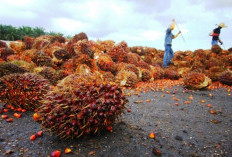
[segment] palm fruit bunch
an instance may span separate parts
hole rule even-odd
[[[91,69],[85,64],[80,64],[76,67],[75,72],[76,73],[83,74],[87,74],[91,73]]]
[[[16,60],[20,60],[20,56],[18,55],[11,55],[7,57],[7,60],[8,62]]]
[[[221,47],[218,45],[216,44],[211,47],[211,52],[213,52],[217,54],[221,53],[222,51]]]
[[[108,40],[102,41],[98,40],[97,42],[98,46],[98,49],[103,52],[105,52],[105,53],[111,49],[112,49],[115,44],[116,43],[112,40]]]
[[[126,57],[127,59],[126,54],[128,53],[128,49],[126,44],[124,43],[126,42],[122,42],[114,46],[113,47],[113,48],[108,51],[107,50],[107,54],[111,57],[114,62],[126,62]]]
[[[66,61],[62,64],[61,69],[64,71],[62,72],[68,75],[73,74],[75,70],[76,67],[73,59],[70,59]]]
[[[145,82],[150,80],[152,77],[152,73],[147,69],[141,69],[141,75],[140,73],[141,77],[141,80]]]
[[[184,85],[186,88],[193,89],[202,89],[208,87],[211,83],[212,82],[210,78],[208,78],[205,74],[196,72],[191,72],[187,74],[186,74],[183,79],[184,83]]]
[[[93,59],[91,59],[88,55],[84,54],[79,55],[81,56],[76,56],[72,58],[73,60],[74,68],[75,68],[79,65],[81,64],[85,64],[91,69],[95,68],[94,67],[94,63]]]
[[[139,76],[139,69],[133,64],[125,64],[122,68],[121,70],[125,70],[134,72],[137,76],[138,78]]]
[[[78,41],[75,45],[74,43],[74,50],[76,55],[79,56],[82,54],[86,54],[87,55],[91,58],[95,57],[94,56],[94,51],[92,51],[90,43],[86,40],[82,40]]]
[[[146,69],[151,70],[151,69],[150,65],[145,62],[142,60],[138,62],[137,61],[136,66],[137,66],[143,69]]]
[[[10,42],[10,48],[17,54],[22,54],[22,53],[26,48],[25,44],[21,41],[17,41],[15,42]]]
[[[175,70],[173,69],[166,69],[165,72],[164,77],[168,79],[178,80],[180,77],[179,73]]]
[[[208,75],[212,81],[218,81],[219,79],[219,77],[224,70],[225,70],[224,67],[220,66],[214,66],[210,68],[208,72]]]
[[[11,55],[14,55],[16,53],[10,48],[6,48],[8,47],[4,48],[1,48],[0,51],[0,58],[4,60],[5,61],[7,61],[7,57]]]
[[[114,82],[115,80],[115,75],[114,77],[113,73],[109,72],[106,72],[101,75],[101,79],[106,82]]]
[[[34,42],[32,46],[33,49],[41,50],[46,47],[49,46],[51,38],[53,37],[48,35],[47,35],[43,35],[38,37],[34,40]]]
[[[219,81],[224,84],[231,86],[232,84],[232,71],[231,70],[227,70],[223,72],[222,72],[220,76],[219,77]]]
[[[31,49],[29,50],[25,50],[21,56],[20,57],[21,60],[31,63],[29,62],[32,62],[32,60],[35,56],[37,54],[37,50],[35,49]]]
[[[44,66],[42,67],[36,67],[34,70],[34,72],[42,76],[49,81],[50,84],[55,85],[58,83],[56,82],[60,80],[60,78],[57,73],[56,70],[51,67],[48,67]]]
[[[29,110],[33,110],[37,108],[40,104],[39,102],[43,99],[45,93],[47,93],[47,92],[50,87],[47,81],[41,76],[31,73],[26,73],[22,74],[12,74],[4,76],[0,78],[0,100],[1,100],[7,104],[9,104],[14,107],[17,108],[21,108]]]
[[[135,53],[141,56],[144,55],[145,55],[145,51],[144,51],[143,47],[139,46],[135,46],[130,48],[131,52]]]
[[[36,66],[33,62],[29,63],[25,61],[21,60],[14,60],[9,62],[9,63],[16,65],[28,71],[29,72],[33,72],[35,66]]]
[[[5,63],[1,63],[0,66],[0,77],[2,77],[6,75],[9,75],[15,73],[24,73],[29,72],[24,68],[19,66],[8,62],[3,62]]]
[[[70,57],[71,59],[71,55],[64,49],[58,49],[60,50],[56,50],[53,52],[53,56],[54,56],[59,60],[65,61],[69,59]]]
[[[32,59],[33,62],[38,66],[52,66],[53,64],[52,60],[51,59],[48,55],[41,51],[37,51],[35,54],[35,55]]]
[[[126,54],[126,59],[127,63],[131,64],[135,64],[140,61],[141,58],[140,57],[138,54],[129,52],[129,53]]]
[[[115,64],[109,55],[105,54],[101,54],[96,58],[96,62],[99,68],[104,71],[108,71],[113,72],[115,69]]]
[[[126,70],[123,70],[119,71],[115,77],[115,82],[119,84],[120,86],[133,87],[134,87],[134,85],[138,82],[138,78],[136,74],[134,72]]]
[[[66,41],[65,37],[64,37],[60,35],[54,35],[56,36],[52,36],[50,40],[50,43],[55,43],[56,42],[61,43],[65,43]]]
[[[156,66],[152,68],[152,69],[153,75],[152,73],[154,80],[155,80],[164,78],[165,72],[160,66]]]
[[[77,138],[90,135],[95,134],[111,126],[122,113],[125,107],[127,100],[123,94],[121,88],[114,84],[105,83],[91,75],[80,75],[76,74],[69,76],[63,80],[51,91],[46,95],[43,101],[42,100],[43,105],[39,107],[37,113],[40,118],[40,122],[43,128],[52,132],[61,138]]]
[[[88,42],[88,38],[86,34],[87,33],[82,32],[77,34],[73,37],[72,41],[73,39],[73,42],[77,42],[81,40],[87,40]]]
[[[24,44],[25,44],[25,48],[28,50],[29,49],[31,49],[35,39],[31,37],[27,36],[25,36],[23,40]]]
[[[223,64],[221,60],[220,59],[215,57],[211,57],[210,59],[205,61],[205,65],[206,69],[210,69],[212,67],[218,66],[222,66]]]
[[[0,40],[0,48],[7,48],[8,47],[6,43]]]

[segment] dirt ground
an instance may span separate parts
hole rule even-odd
[[[33,121],[33,112],[29,112],[22,113],[22,117],[18,119],[13,118],[13,122],[9,123],[4,119],[0,119],[0,156],[21,157],[47,157],[55,150],[61,150],[61,157],[83,157],[87,156],[110,157],[151,157],[157,155],[152,151],[154,147],[161,151],[161,156],[166,157],[186,157],[190,156],[211,157],[217,156],[224,157],[232,157],[232,100],[231,91],[227,88],[223,88],[212,90],[205,90],[201,91],[195,90],[185,90],[182,85],[169,88],[165,88],[164,90],[143,92],[135,95],[136,91],[130,90],[127,91],[129,102],[126,106],[131,109],[131,113],[126,111],[113,127],[113,132],[103,131],[99,135],[73,140],[61,140],[54,135],[50,135],[47,133],[33,141],[30,140],[30,136],[41,130],[40,124]],[[72,149],[72,153],[66,155],[64,151],[67,147]],[[157,135],[155,139],[148,138],[151,131]],[[13,117],[13,111],[6,114]]]

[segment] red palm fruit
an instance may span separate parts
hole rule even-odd
[[[34,134],[30,136],[30,140],[32,140],[32,141],[36,139],[38,137]]]
[[[4,113],[8,112],[8,109],[3,109],[3,112],[6,112]]]
[[[68,154],[72,152],[73,151],[69,148],[66,148],[65,150],[65,154]]]
[[[21,118],[21,114],[15,113],[14,112],[14,117],[19,118]]]
[[[41,131],[37,132],[38,137],[39,136],[42,136],[43,132],[44,131]]]
[[[112,127],[113,126],[107,126],[107,129],[109,132],[113,132]]]
[[[3,120],[4,119],[8,118],[8,115],[3,115],[1,116]]]
[[[17,111],[20,112],[22,111],[22,108],[18,108]]]
[[[155,139],[156,135],[154,132],[152,132],[149,134],[149,138],[154,139]]]
[[[26,109],[22,109],[22,112],[26,112]]]
[[[9,122],[13,122],[13,118],[9,118],[5,121]]]
[[[52,152],[50,156],[53,157],[60,157],[61,153],[61,151],[57,150],[56,150]]]

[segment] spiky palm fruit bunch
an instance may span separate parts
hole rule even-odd
[[[27,70],[21,67],[8,62],[3,62],[5,63],[0,64],[0,77],[2,77],[6,75],[9,75],[15,73],[24,73],[28,72]]]
[[[63,85],[57,85],[52,92],[51,90],[42,102],[43,104],[38,110],[38,114],[40,118],[40,122],[43,128],[45,128],[61,138],[77,138],[90,135],[95,134],[105,129],[109,126],[111,127],[119,116],[121,115],[125,107],[127,100],[123,94],[121,88],[116,85],[102,82],[100,80],[92,79],[93,76],[84,75],[75,75],[70,77],[73,79],[64,79],[65,82],[59,82]],[[64,88],[64,84],[68,84],[65,86],[69,88]]]
[[[134,72],[137,76],[138,78],[139,76],[139,69],[133,64],[125,64],[122,68],[121,70],[125,70]]]
[[[211,51],[217,54],[221,53],[222,51],[221,47],[220,46],[216,44],[217,45],[213,45],[211,48]]]
[[[16,53],[10,48],[1,48],[0,51],[0,58],[4,60],[5,61],[7,61],[7,57],[11,55],[14,55]]]
[[[155,80],[164,78],[165,72],[166,71],[162,70],[164,69],[159,66],[156,66],[152,68],[153,74],[152,73],[154,80]]]
[[[232,53],[230,54],[228,54],[225,59],[225,62],[227,66],[232,66]]]
[[[145,52],[143,47],[139,46],[135,46],[130,48],[131,52],[135,53],[141,56],[146,54],[145,53]]]
[[[25,44],[21,41],[17,41],[15,42],[10,42],[10,48],[17,54],[21,55],[22,53],[26,48]]]
[[[225,69],[224,67],[220,66],[212,66],[214,67],[210,67],[208,73],[208,75],[212,81],[218,81],[219,79],[219,77],[221,74]]]
[[[141,58],[138,54],[129,52],[129,53],[126,54],[126,59],[127,63],[131,64],[135,64],[141,60]]]
[[[115,64],[109,55],[105,54],[101,54],[96,58],[96,62],[99,68],[104,71],[108,71],[113,72],[115,69]]]
[[[42,50],[44,48],[49,46],[51,38],[53,37],[48,35],[47,35],[43,35],[38,37],[34,40],[34,42],[32,46],[33,49]]]
[[[221,58],[211,57],[210,59],[205,61],[205,65],[206,69],[210,69],[212,67],[218,66],[222,66],[223,64],[221,60],[219,59]]]
[[[98,48],[99,50],[105,52],[105,53],[111,49],[112,49],[115,44],[116,43],[112,40],[107,40],[103,41],[97,40]]]
[[[184,76],[183,81],[184,81],[184,85],[186,88],[193,89],[202,89],[207,87],[212,83],[211,79],[206,76],[202,73],[192,72]]]
[[[37,51],[35,54],[35,55],[32,59],[33,62],[38,66],[52,66],[53,64],[52,60],[51,59],[48,55],[41,51]]]
[[[72,41],[73,39],[73,42],[77,42],[83,40],[87,40],[88,42],[88,38],[86,34],[87,33],[82,32],[77,34],[73,37]]]
[[[55,43],[56,42],[61,43],[65,43],[66,41],[65,37],[64,37],[60,35],[54,35],[56,36],[52,36],[50,40],[50,43]]]
[[[8,47],[6,43],[2,41],[0,41],[0,49],[3,48],[7,48]]]
[[[35,38],[29,37],[30,36],[25,36],[23,41],[25,45],[26,50],[27,49],[31,49],[34,42]]]
[[[44,95],[48,90],[50,87],[46,80],[41,76],[31,73],[27,73],[23,74],[13,74],[5,76],[1,78],[0,79],[0,89],[1,93],[0,94],[0,99],[7,104],[11,104],[13,107],[18,108],[23,108],[28,110],[32,110],[37,108],[40,104],[39,101],[43,100]]]
[[[127,59],[126,54],[128,53],[128,49],[124,42],[122,42],[118,44],[113,47],[113,48],[108,51],[107,50],[107,54],[111,57],[114,62],[126,62],[126,57]]]
[[[114,82],[115,81],[115,77],[113,73],[109,72],[104,72],[106,73],[103,73],[101,77],[103,77],[101,79],[106,82]]]
[[[72,74],[76,71],[75,70],[76,67],[73,59],[70,59],[66,61],[62,64],[61,69],[65,71],[62,71],[68,75]]]
[[[18,55],[11,55],[7,57],[7,62],[13,61],[16,60],[20,60],[20,56]]]
[[[165,72],[164,77],[168,79],[178,80],[180,77],[179,73],[175,70],[173,69],[165,69]]]
[[[141,59],[145,62],[150,65],[153,63],[153,58],[151,56],[147,55],[143,56],[141,56]]]
[[[51,67],[48,67],[44,66],[42,67],[37,67],[34,69],[34,73],[38,74],[42,76],[49,81],[50,84],[55,85],[56,85],[58,80],[60,80],[60,79],[57,74],[56,70]]]
[[[205,53],[207,52],[202,49],[198,49],[193,52],[193,57],[199,57],[201,59],[206,59],[207,58],[207,54],[209,53]]]
[[[227,70],[223,72],[222,72],[220,76],[219,77],[219,81],[224,84],[231,86],[232,84],[232,71],[231,70]]]
[[[25,50],[21,56],[20,57],[21,60],[31,63],[29,62],[32,62],[32,60],[35,56],[37,54],[37,50],[35,49],[31,49],[29,50]]]
[[[66,61],[67,60],[72,57],[71,56],[65,49],[60,49],[55,51],[54,50],[53,55],[59,60]]]
[[[25,61],[21,60],[15,60],[8,62],[15,65],[16,65],[30,72],[34,72],[33,71],[36,66],[33,62],[29,63]]]
[[[91,73],[91,69],[85,64],[80,64],[76,67],[75,72],[75,73],[82,74],[90,74]]]
[[[80,40],[82,41],[78,41],[75,45],[74,43],[74,50],[76,55],[79,56],[82,54],[86,54],[87,55],[91,58],[95,57],[94,56],[94,51],[92,51],[91,46],[87,40]]]
[[[152,74],[150,70],[146,69],[141,69],[141,80],[145,82],[150,80],[152,78]]]
[[[132,87],[138,82],[138,78],[136,74],[134,72],[125,70],[120,70],[122,71],[119,71],[115,77],[115,82],[119,84],[121,86]]]
[[[195,59],[193,62],[192,66],[190,67],[193,69],[204,69],[205,67],[204,62],[203,62],[197,57],[193,58]]]
[[[91,70],[92,72],[93,70],[95,65],[94,64],[94,60],[89,57],[89,56],[85,54],[81,54],[80,56],[76,56],[72,58],[73,60],[74,67],[75,69],[78,65],[82,64],[86,64]]]
[[[137,66],[143,69],[146,69],[151,70],[151,69],[150,65],[145,62],[142,60],[138,62],[137,61],[136,66]]]

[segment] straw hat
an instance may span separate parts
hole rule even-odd
[[[223,28],[227,27],[223,22],[218,25]]]

